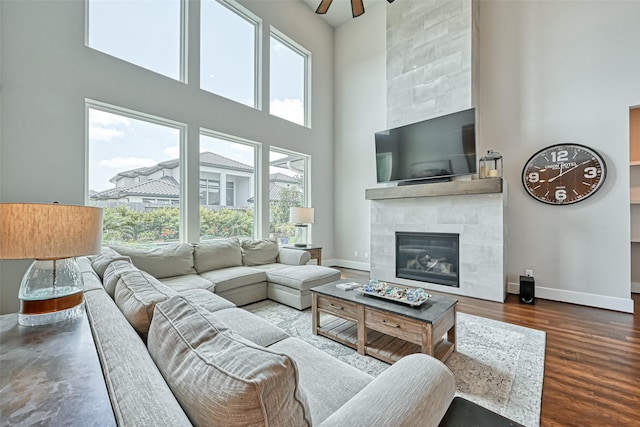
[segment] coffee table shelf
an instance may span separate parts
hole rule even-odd
[[[423,352],[444,361],[455,351],[455,310],[457,299],[436,296],[423,307],[414,308],[336,288],[337,281],[311,289],[312,293],[312,305],[313,333],[329,338],[349,347],[356,349],[360,354],[366,354],[392,364],[406,355]]]
[[[403,340],[377,331],[369,330],[367,333],[366,354],[391,364],[397,361],[401,358],[410,354],[421,352],[421,346]],[[357,322],[329,315],[322,315],[321,320],[322,326],[317,329],[317,334],[331,339],[356,350],[358,342],[357,335]],[[454,350],[454,344],[443,337],[435,347],[434,357],[445,361]]]

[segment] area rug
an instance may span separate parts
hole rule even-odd
[[[545,332],[457,312],[457,349],[445,363],[455,375],[457,389],[456,394],[526,426],[535,427],[539,426],[546,336]],[[300,311],[273,301],[267,300],[242,307],[286,331],[289,335],[297,337],[335,357],[375,377],[391,365],[368,356],[361,356],[354,350],[324,337],[313,335],[311,331],[311,309]]]

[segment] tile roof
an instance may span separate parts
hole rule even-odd
[[[162,197],[179,198],[179,185],[173,177],[167,176],[157,180],[153,179],[145,182],[126,187],[119,187],[99,192],[91,196],[91,199],[101,200],[125,198],[132,195],[138,196],[157,197]]]
[[[251,166],[211,152],[205,151],[207,152],[200,153],[200,164],[204,165],[217,167],[225,169],[249,172],[253,172],[254,168]],[[121,177],[127,177],[131,178],[139,176],[146,176],[163,169],[172,169],[179,166],[179,159],[174,159],[170,160],[164,161],[153,166],[134,169],[120,172],[109,180],[114,183]]]
[[[272,173],[274,174],[270,174],[270,182],[282,182],[294,184],[298,184],[299,180],[294,177],[289,176],[281,173]]]

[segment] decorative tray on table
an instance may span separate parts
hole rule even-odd
[[[364,294],[392,301],[403,303],[412,306],[419,306],[429,299],[431,295],[426,293],[423,288],[415,288],[399,285],[391,285],[385,282],[378,282],[374,281],[365,284],[361,287],[354,289],[354,291]]]

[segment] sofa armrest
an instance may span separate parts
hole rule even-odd
[[[367,425],[386,426],[406,426],[437,427],[455,395],[455,380],[451,371],[437,359],[423,354],[415,354],[404,357],[381,374],[319,425],[323,427],[334,426],[363,426]]]
[[[279,249],[278,262],[283,264],[292,265],[305,265],[310,259],[310,253],[306,251],[302,250],[293,249],[280,247]]]

